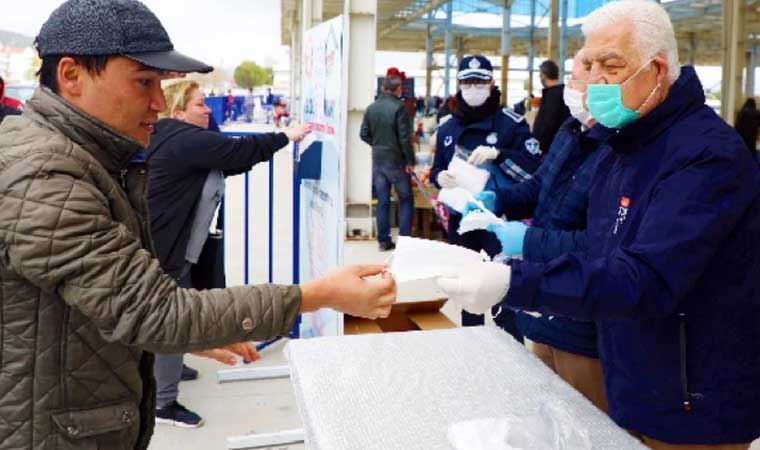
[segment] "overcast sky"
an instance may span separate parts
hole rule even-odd
[[[176,49],[215,66],[234,67],[243,60],[251,59],[262,65],[288,64],[287,48],[280,45],[280,0],[142,0],[160,19],[171,37]],[[0,29],[17,32],[33,37],[37,35],[41,26],[51,13],[64,0],[0,0],[2,11],[0,15]]]

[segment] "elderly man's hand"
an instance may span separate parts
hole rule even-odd
[[[379,265],[358,265],[339,268],[325,276],[301,285],[302,297],[302,311],[306,312],[325,307],[329,307],[349,315],[373,319],[387,317],[396,298],[396,285],[389,273],[385,272],[385,266]]]
[[[446,294],[449,299],[467,311],[474,314],[482,314],[490,310],[490,308],[503,300],[509,288],[511,277],[511,270],[509,266],[495,262],[480,262],[482,263],[467,265],[457,273],[437,278],[436,282],[440,290]]]
[[[235,365],[237,361],[235,355],[242,357],[246,361],[251,362],[260,359],[260,354],[257,352],[254,344],[249,342],[242,342],[215,349],[193,352],[195,355],[212,359],[227,365]]]

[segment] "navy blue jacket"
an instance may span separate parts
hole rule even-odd
[[[532,225],[527,231],[523,245],[523,260],[535,262],[547,262],[566,253],[587,251],[586,214],[588,203],[588,193],[599,159],[608,149],[601,144],[612,134],[605,127],[597,127],[581,132],[581,123],[571,117],[560,128],[544,161],[532,179],[497,191],[497,215],[505,214],[510,220],[515,220],[533,217]],[[569,352],[598,359],[596,324],[590,321],[580,321],[567,317],[547,315],[538,318],[522,312],[517,315],[517,324],[522,334],[532,340]]]
[[[599,342],[611,417],[621,426],[665,442],[684,444],[749,443],[760,435],[760,344],[760,171],[753,165],[740,137],[704,103],[703,89],[693,68],[685,66],[665,101],[643,118],[626,127],[607,142],[613,150],[600,161],[589,196],[587,254],[569,254],[546,263],[513,261],[511,287],[505,300],[511,307],[598,321]]]
[[[538,141],[531,137],[530,130],[523,116],[505,108],[478,122],[465,124],[455,115],[438,128],[434,161],[430,176],[434,183],[440,188],[437,181],[438,174],[447,168],[455,154],[457,145],[469,154],[478,146],[483,145],[496,147],[500,152],[499,156],[492,162],[488,164],[501,173],[501,180],[492,176],[488,187],[493,189],[529,179],[540,164],[540,153]]]

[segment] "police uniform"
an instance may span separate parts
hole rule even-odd
[[[478,166],[489,171],[490,176],[485,189],[493,190],[528,180],[541,163],[539,142],[531,136],[529,127],[523,116],[508,108],[500,109],[478,121],[467,123],[456,114],[449,120],[439,127],[437,134],[435,158],[430,177],[439,188],[438,174],[447,169],[453,157],[460,157],[466,160],[478,146],[491,146],[499,150],[498,158]],[[493,233],[482,230],[473,231],[460,236],[457,232],[462,216],[455,211],[451,211],[448,234],[448,242],[478,251],[484,250],[492,257],[501,252],[501,245]],[[463,59],[458,76],[461,80],[463,75],[476,70],[481,74],[483,67],[490,75],[492,68],[485,57],[468,57]],[[482,318],[474,319],[467,312],[463,316],[463,325],[475,325],[482,324]],[[505,328],[516,337],[518,337],[512,313]]]

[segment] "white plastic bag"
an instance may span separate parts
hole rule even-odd
[[[452,172],[455,176],[458,184],[463,188],[473,194],[481,192],[485,187],[490,175],[488,171],[467,163],[466,161],[458,157],[453,157],[448,167],[448,171]]]
[[[475,230],[485,230],[489,224],[498,225],[506,224],[504,220],[498,217],[488,210],[482,210],[478,211],[472,211],[461,220],[458,232],[460,235]]]
[[[448,431],[449,442],[455,450],[591,450],[591,445],[586,428],[566,412],[550,403],[543,403],[538,410],[528,415],[475,419],[453,424]]]
[[[444,188],[440,190],[438,195],[437,200],[445,204],[461,214],[468,201],[475,198],[471,192],[461,187],[455,187],[453,188]]]

